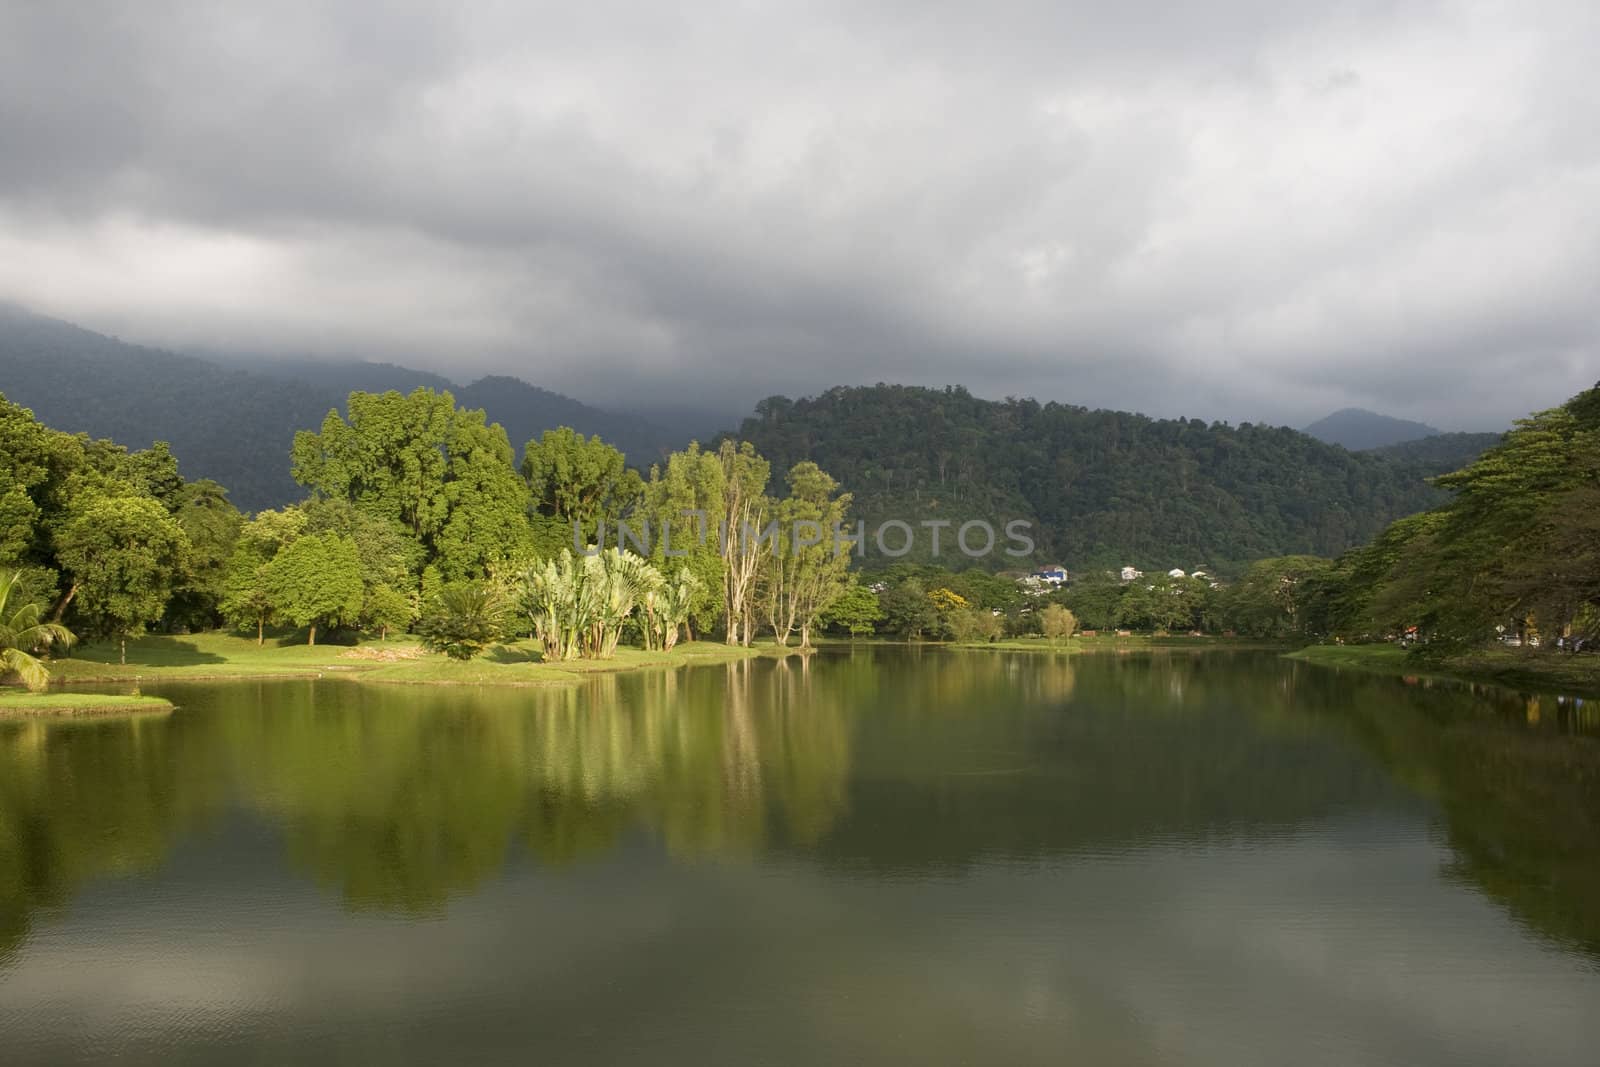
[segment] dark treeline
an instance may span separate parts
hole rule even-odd
[[[802,462],[779,474],[749,445],[726,442],[713,451],[690,445],[640,477],[618,449],[565,427],[528,441],[520,466],[504,429],[479,410],[459,407],[450,393],[421,388],[409,393],[350,393],[345,413],[330,410],[318,429],[297,432],[287,464],[306,498],[293,505],[242,516],[215,481],[185,481],[166,443],[141,452],[47,428],[29,411],[0,397],[0,577],[34,647],[51,643],[32,620],[63,623],[80,636],[126,639],[155,627],[172,633],[229,624],[262,640],[269,626],[296,628],[311,642],[332,629],[386,635],[415,627],[429,645],[466,659],[504,635],[533,632],[552,659],[611,655],[625,633],[646,648],[671,648],[679,636],[714,633],[747,646],[759,632],[808,644],[822,614],[845,591],[849,557],[832,551],[831,538],[814,543],[709,537],[670,547],[658,540],[635,551],[586,552],[606,526],[626,517],[639,529],[660,528],[692,508],[711,529],[792,529],[800,522],[828,532],[844,520],[850,498],[816,465]]]
[[[184,479],[166,444],[139,451],[46,428],[25,409],[0,399],[0,570],[16,571],[44,617],[87,635],[124,639],[153,626],[174,632],[228,624],[261,637],[269,626],[386,634],[410,629],[442,612],[456,622],[419,630],[453,653],[474,654],[501,632],[534,631],[551,656],[608,655],[625,633],[649,649],[707,633],[747,645],[759,633],[807,644],[815,632],[981,640],[1025,633],[1061,637],[1077,628],[1220,632],[1292,639],[1372,639],[1409,633],[1443,647],[1486,640],[1498,625],[1524,637],[1595,631],[1600,577],[1600,389],[1526,420],[1482,457],[1425,489],[1441,505],[1377,528],[1368,543],[1334,558],[1314,553],[1266,555],[1219,582],[1209,564],[1260,544],[1336,544],[1402,505],[1408,478],[1396,465],[1323,446],[1291,431],[1204,425],[1017,402],[991,405],[961,390],[836,390],[813,402],[768,401],[745,429],[758,439],[676,451],[642,477],[615,447],[564,427],[527,442],[520,465],[504,428],[442,391],[354,393],[316,429],[298,432],[287,465],[306,498],[291,506],[242,516],[217,482]],[[830,544],[765,546],[709,536],[670,556],[663,541],[593,558],[571,550],[621,520],[659,531],[690,508],[727,530],[882,519],[894,502],[949,518],[1006,516],[1037,502],[1045,553],[1073,545],[1090,558],[1152,557],[1171,536],[1205,572],[1137,575],[1089,564],[1066,590],[1031,596],[1009,576],[867,559],[857,572]],[[1111,504],[1069,520],[1050,517],[1097,494]],[[855,473],[845,487],[807,457],[815,453]],[[1317,512],[1311,497],[1338,487],[1345,505]]]
[[[1444,502],[1448,495],[1425,480],[1445,469],[1438,455],[1352,453],[1287,428],[1154,419],[1134,414],[1025,400],[987,401],[958,388],[934,389],[881,385],[868,388],[838,388],[808,399],[768,398],[738,432],[780,467],[812,459],[852,490],[858,515],[871,523],[888,518],[1031,519],[1038,524],[1039,551],[1076,569],[1127,564],[1164,570],[1200,562],[1228,574],[1252,559],[1290,554],[1334,555],[1371,539],[1391,521]],[[1442,449],[1452,462],[1460,457],[1460,441]]]

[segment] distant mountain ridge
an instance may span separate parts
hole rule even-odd
[[[1355,453],[1288,428],[1164,419],[1029,400],[987,401],[956,387],[940,390],[882,384],[872,388],[840,388],[806,399],[768,398],[739,431],[771,460],[774,487],[800,459],[814,459],[854,494],[858,518],[1026,519],[1037,523],[1039,555],[1078,564],[1219,565],[1286,553],[1332,554],[1366,540],[1391,519],[1438,504],[1445,496],[1425,479],[1464,465],[1499,435],[1446,434]],[[289,475],[289,449],[296,430],[313,429],[354,390],[449,389],[464,406],[483,408],[517,449],[546,429],[565,424],[616,444],[640,468],[694,437],[709,442],[714,428],[684,432],[712,415],[682,411],[666,431],[636,416],[606,412],[511,377],[487,377],[461,387],[439,375],[383,363],[253,359],[248,366],[144,347],[0,305],[0,392],[55,428],[113,439],[135,449],[168,440],[187,478],[212,477],[247,511],[288,503],[305,494]]]
[[[319,428],[329,409],[343,410],[348,392],[448,388],[462,406],[483,408],[491,421],[502,424],[515,450],[544,431],[564,424],[587,434],[598,434],[626,452],[631,462],[643,466],[687,442],[635,416],[606,412],[511,377],[488,377],[461,387],[438,375],[382,363],[259,360],[246,366],[132,344],[0,303],[0,392],[54,428],[111,438],[132,448],[148,447],[155,439],[168,441],[188,478],[212,478],[227,487],[234,502],[246,511],[275,506],[300,498],[305,491],[290,478],[289,450],[296,430]]]
[[[1391,417],[1360,408],[1346,408],[1335,412],[1305,427],[1302,432],[1326,443],[1341,446],[1351,451],[1363,451],[1441,435],[1443,431],[1423,423]]]
[[[1394,519],[1437,505],[1448,497],[1426,481],[1439,471],[1436,457],[1347,451],[1286,427],[1167,419],[1030,400],[990,401],[963,390],[881,385],[867,388],[835,388],[810,398],[768,397],[738,431],[771,461],[775,475],[802,460],[814,461],[854,493],[854,512],[871,527],[882,521],[948,520],[955,529],[967,520],[1023,519],[1033,522],[1041,556],[1077,568],[1132,564],[1141,568],[1205,565],[1226,573],[1248,560],[1287,554],[1334,555],[1367,541]]]

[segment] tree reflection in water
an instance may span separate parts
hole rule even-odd
[[[1401,787],[1435,805],[1454,860],[1447,876],[1476,887],[1538,933],[1600,957],[1600,772],[1598,705],[1491,689],[1346,675],[1256,655],[1092,657],[864,648],[849,652],[681,670],[595,675],[568,689],[481,690],[385,687],[322,681],[170,686],[180,710],[166,717],[0,723],[0,959],[13,952],[39,915],[64,907],[92,879],[158,870],[179,841],[240,808],[281,835],[290,866],[355,909],[430,914],[525,861],[553,870],[606,857],[628,841],[654,842],[674,858],[786,856],[823,868],[955,872],[987,855],[1026,856],[1138,848],[1149,842],[1282,832],[1373,802]]]

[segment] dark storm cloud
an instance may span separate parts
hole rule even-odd
[[[638,5],[634,3],[373,6],[346,3],[69,5],[21,2],[0,8],[0,296],[127,336],[167,343],[383,356],[463,375],[502,369],[599,402],[711,402],[875,380],[964,383],[983,395],[1019,394],[1175,414],[1302,421],[1352,402],[1451,425],[1497,424],[1600,378],[1593,279],[1600,276],[1600,78],[1590,72],[1600,21],[1590,3],[1092,4],[1049,2]]]

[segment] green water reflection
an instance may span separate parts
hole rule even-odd
[[[1600,959],[1600,705],[1330,672],[1258,655],[1086,657],[865,650],[803,659],[592,678],[574,689],[492,691],[364,686],[338,681],[174,685],[161,690],[181,704],[174,715],[91,721],[0,723],[0,968],[39,924],[70,913],[75,895],[97,880],[158,871],[182,841],[202,841],[240,813],[274,831],[287,868],[354,911],[437,917],[523,861],[558,871],[605,859],[636,840],[678,861],[795,862],[869,879],[953,876],[981,864],[1113,852],[1159,842],[1207,847],[1282,834],[1346,813],[1412,811],[1438,820],[1451,857],[1446,875],[1483,894],[1540,937]]]

